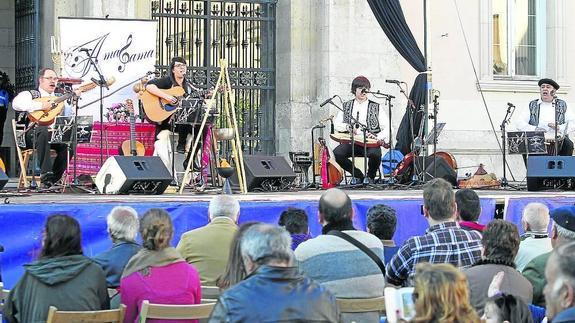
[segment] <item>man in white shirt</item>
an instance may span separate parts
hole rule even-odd
[[[557,128],[559,136],[564,136],[563,140],[559,140],[558,151],[558,155],[569,156],[573,155],[573,143],[567,135],[569,131],[571,131],[575,125],[575,113],[571,110],[567,109],[567,105],[565,101],[557,98],[556,92],[560,87],[558,83],[553,80],[548,78],[539,80],[540,92],[541,98],[530,102],[527,110],[522,110],[515,122],[515,128],[519,131],[541,131],[546,132],[546,138],[554,138],[555,127]],[[555,120],[555,110],[557,110],[557,126]]]
[[[26,132],[26,144],[27,148],[33,148],[33,136],[36,135],[35,144],[38,161],[41,169],[41,174],[40,179],[44,187],[50,187],[61,178],[67,166],[67,144],[49,144],[51,136],[48,126],[42,126],[36,125]],[[51,102],[37,102],[33,100],[40,97],[54,96],[54,92],[58,79],[57,75],[53,69],[45,68],[39,71],[39,82],[37,90],[23,91],[18,94],[11,103],[15,111],[30,112],[41,110],[48,111],[51,109]],[[52,164],[50,156],[50,149],[55,149],[57,156]],[[75,91],[78,96],[81,91]]]
[[[343,104],[343,111],[339,112],[334,120],[334,129],[338,132],[353,132],[362,138],[362,129],[352,126],[352,119],[355,118],[362,124],[367,126],[367,138],[376,139],[380,146],[385,146],[388,141],[388,134],[389,130],[386,126],[388,121],[384,111],[380,111],[379,104],[367,99],[367,93],[371,87],[369,80],[363,76],[358,76],[353,81],[351,87],[351,93],[355,95],[355,99],[348,101]],[[337,163],[345,170],[361,181],[363,181],[364,175],[362,171],[353,165],[350,159],[353,150],[354,156],[364,156],[364,148],[358,144],[363,142],[357,142],[354,146],[348,143],[343,143],[337,146],[333,151]],[[381,163],[381,147],[367,148],[368,167],[367,174],[369,180],[372,184]]]
[[[525,206],[522,215],[521,224],[523,229],[525,232],[521,238],[522,240],[519,246],[518,252],[515,259],[516,269],[520,272],[522,272],[526,265],[537,256],[550,252],[552,249],[551,239],[548,234],[548,228],[550,220],[549,208],[545,204],[539,203],[530,203]]]

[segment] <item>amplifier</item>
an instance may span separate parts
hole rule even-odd
[[[527,187],[528,191],[533,191],[553,189],[562,190],[575,190],[575,156],[529,156],[527,164]]]

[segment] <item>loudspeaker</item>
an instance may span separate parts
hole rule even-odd
[[[293,170],[284,157],[280,156],[271,156],[247,155],[243,157],[244,163],[244,168],[246,175],[246,181],[248,192],[257,189],[268,191],[274,188],[281,188],[292,183],[296,176]],[[229,179],[233,187],[239,187],[237,173],[236,173]]]
[[[9,179],[7,175],[0,169],[0,189],[3,189],[4,187],[7,183]]]
[[[437,178],[442,178],[449,182],[453,187],[457,186],[457,172],[448,164],[446,160],[438,156],[434,160],[433,156],[427,156],[425,166],[424,178],[426,182],[432,179]],[[423,165],[423,157],[419,157],[415,160],[417,169],[420,171]]]
[[[550,189],[575,190],[575,156],[529,156],[527,163],[527,187],[528,191],[534,191]]]
[[[172,176],[162,161],[159,156],[111,156],[105,162],[96,177],[96,185],[99,191],[103,194],[162,194],[165,190],[172,180]]]

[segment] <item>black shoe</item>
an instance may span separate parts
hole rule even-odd
[[[40,175],[40,180],[42,184],[42,186],[48,188],[54,185],[54,174],[51,172],[47,172]]]
[[[176,150],[177,153],[183,153],[181,154],[185,153],[185,143],[178,143]]]

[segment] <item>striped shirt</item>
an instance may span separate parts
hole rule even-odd
[[[457,222],[445,222],[429,227],[425,235],[413,237],[406,240],[404,244],[386,267],[386,277],[388,283],[396,285],[405,285],[415,272],[415,266],[419,263],[425,262],[434,263],[450,263],[457,267],[465,268],[470,266],[481,259],[481,234],[476,231],[468,231],[461,228]]]

